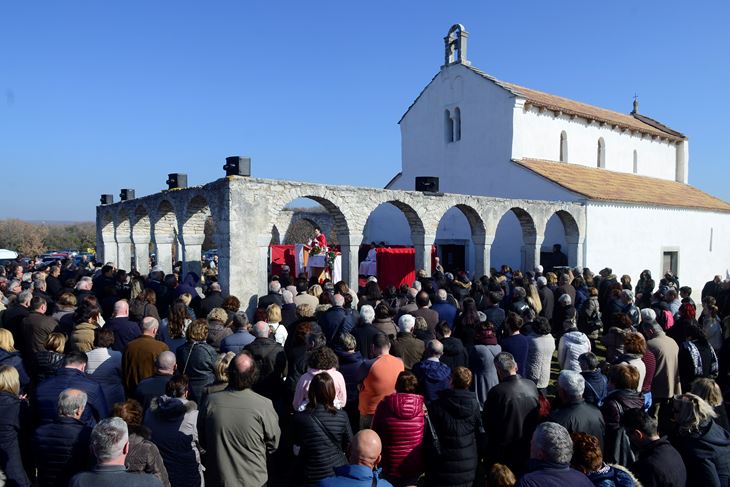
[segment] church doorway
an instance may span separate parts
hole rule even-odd
[[[463,244],[438,244],[438,254],[440,258],[440,262],[445,272],[450,272],[455,275],[466,268],[466,246]]]

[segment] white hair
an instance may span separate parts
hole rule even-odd
[[[91,448],[100,464],[117,458],[122,455],[124,448],[128,441],[128,428],[126,422],[122,419],[118,417],[111,417],[100,421],[94,428],[91,435]]]
[[[154,329],[159,327],[159,323],[157,319],[153,317],[149,316],[144,318],[143,319],[141,325],[143,330],[146,331],[150,331]]]
[[[265,338],[269,337],[270,329],[269,324],[264,321],[259,321],[255,323],[251,330],[251,334],[255,337],[260,338]]]
[[[547,279],[543,276],[539,276],[536,281],[538,285],[542,286],[546,286],[547,284]]]
[[[398,322],[400,330],[403,332],[408,333],[412,332],[415,325],[415,318],[409,314],[405,314],[400,317]]]
[[[335,294],[333,298],[333,305],[336,306],[342,307],[345,303],[345,297],[340,294]]]
[[[61,392],[58,399],[57,410],[58,416],[65,417],[73,417],[76,413],[78,411],[82,413],[86,407],[87,401],[87,394],[83,391],[77,389],[69,388]]]
[[[633,302],[634,300],[634,295],[632,291],[627,289],[623,289],[625,290],[622,290],[622,294],[628,301]]]
[[[572,300],[571,296],[567,294],[564,294],[559,297],[558,302],[563,305],[570,305],[572,304]]]
[[[656,321],[656,312],[651,308],[645,308],[641,310],[641,321],[644,322],[648,323],[652,323]]]
[[[537,265],[534,269],[536,273],[542,273],[543,271],[543,266],[541,265]]]
[[[269,284],[268,288],[269,292],[275,293],[279,293],[281,289],[281,284],[277,281],[273,281]]]
[[[582,397],[585,389],[585,379],[580,373],[570,370],[564,370],[560,372],[558,379],[558,385],[570,398],[577,399]]]
[[[285,289],[281,291],[282,297],[284,304],[292,304],[293,302],[293,297],[292,292],[287,289]]]
[[[440,301],[444,302],[448,299],[448,295],[445,289],[439,289],[437,292],[437,296]]]
[[[412,288],[417,289],[415,290],[420,291],[422,288],[421,282],[417,280],[413,282]]]
[[[570,463],[573,453],[573,443],[566,428],[554,422],[544,422],[537,427],[532,437],[531,448],[531,458],[565,465]]]
[[[375,317],[375,313],[374,308],[370,305],[363,305],[360,310],[360,318],[366,323],[372,324]]]

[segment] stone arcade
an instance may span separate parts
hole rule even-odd
[[[119,268],[131,269],[133,253],[140,273],[146,273],[150,243],[154,245],[160,267],[168,274],[171,270],[173,247],[179,241],[182,251],[183,273],[200,270],[205,220],[211,216],[215,226],[214,240],[219,252],[219,279],[223,289],[255,307],[257,297],[267,293],[268,248],[273,236],[286,234],[286,228],[279,227],[292,217],[284,208],[296,198],[309,198],[324,206],[333,218],[343,258],[343,279],[357,289],[358,251],[368,217],[381,204],[390,203],[405,214],[416,251],[416,268],[430,271],[430,252],[441,217],[452,208],[458,209],[470,223],[472,241],[477,253],[469,270],[479,277],[499,262],[491,262],[490,253],[498,222],[506,212],[513,212],[520,221],[523,244],[521,248],[523,268],[533,268],[537,263],[547,221],[556,214],[564,225],[569,264],[576,265],[582,262],[583,236],[585,232],[585,207],[578,203],[507,199],[453,194],[440,194],[312,184],[234,176],[228,176],[202,186],[171,190],[135,199],[97,207],[97,260],[114,262]]]

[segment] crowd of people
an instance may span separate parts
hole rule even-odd
[[[693,300],[696,294],[669,272],[657,282],[644,270],[636,284],[607,268],[595,275],[588,269],[560,267],[551,272],[492,269],[489,276],[471,279],[466,273],[418,272],[415,282],[381,290],[376,278],[362,279],[358,290],[342,282],[316,282],[286,273],[271,276],[267,291],[247,315],[237,296],[225,295],[213,276],[167,274],[154,267],[148,276],[116,269],[112,263],[94,267],[65,262],[43,265],[15,263],[0,268],[0,469],[8,486],[225,486],[229,485],[412,486],[729,486],[730,482],[730,427],[723,393],[730,384],[730,283],[717,276],[701,289],[701,313]]]

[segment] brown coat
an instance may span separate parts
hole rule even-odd
[[[681,393],[680,380],[678,369],[679,365],[678,357],[679,349],[677,343],[663,332],[659,332],[655,337],[648,340],[647,345],[648,349],[655,355],[656,363],[656,367],[652,385],[652,394],[654,399],[669,399]]]
[[[160,353],[170,350],[165,343],[158,341],[153,337],[146,335],[142,335],[129,343],[123,355],[122,366],[124,377],[124,383],[129,393],[133,392],[140,381],[155,374],[155,362]]]
[[[29,358],[38,352],[45,350],[45,342],[49,334],[55,330],[59,323],[54,318],[35,312],[31,312],[27,317],[23,319],[22,326],[23,336],[22,351],[25,356]]]
[[[76,325],[75,325],[70,337],[69,341],[66,346],[66,351],[77,351],[85,353],[91,351],[94,347],[95,332],[99,328],[95,323],[81,323]]]
[[[414,365],[422,360],[425,349],[425,345],[423,341],[417,338],[411,333],[399,332],[392,349],[392,354],[402,359],[406,370],[411,370]]]

